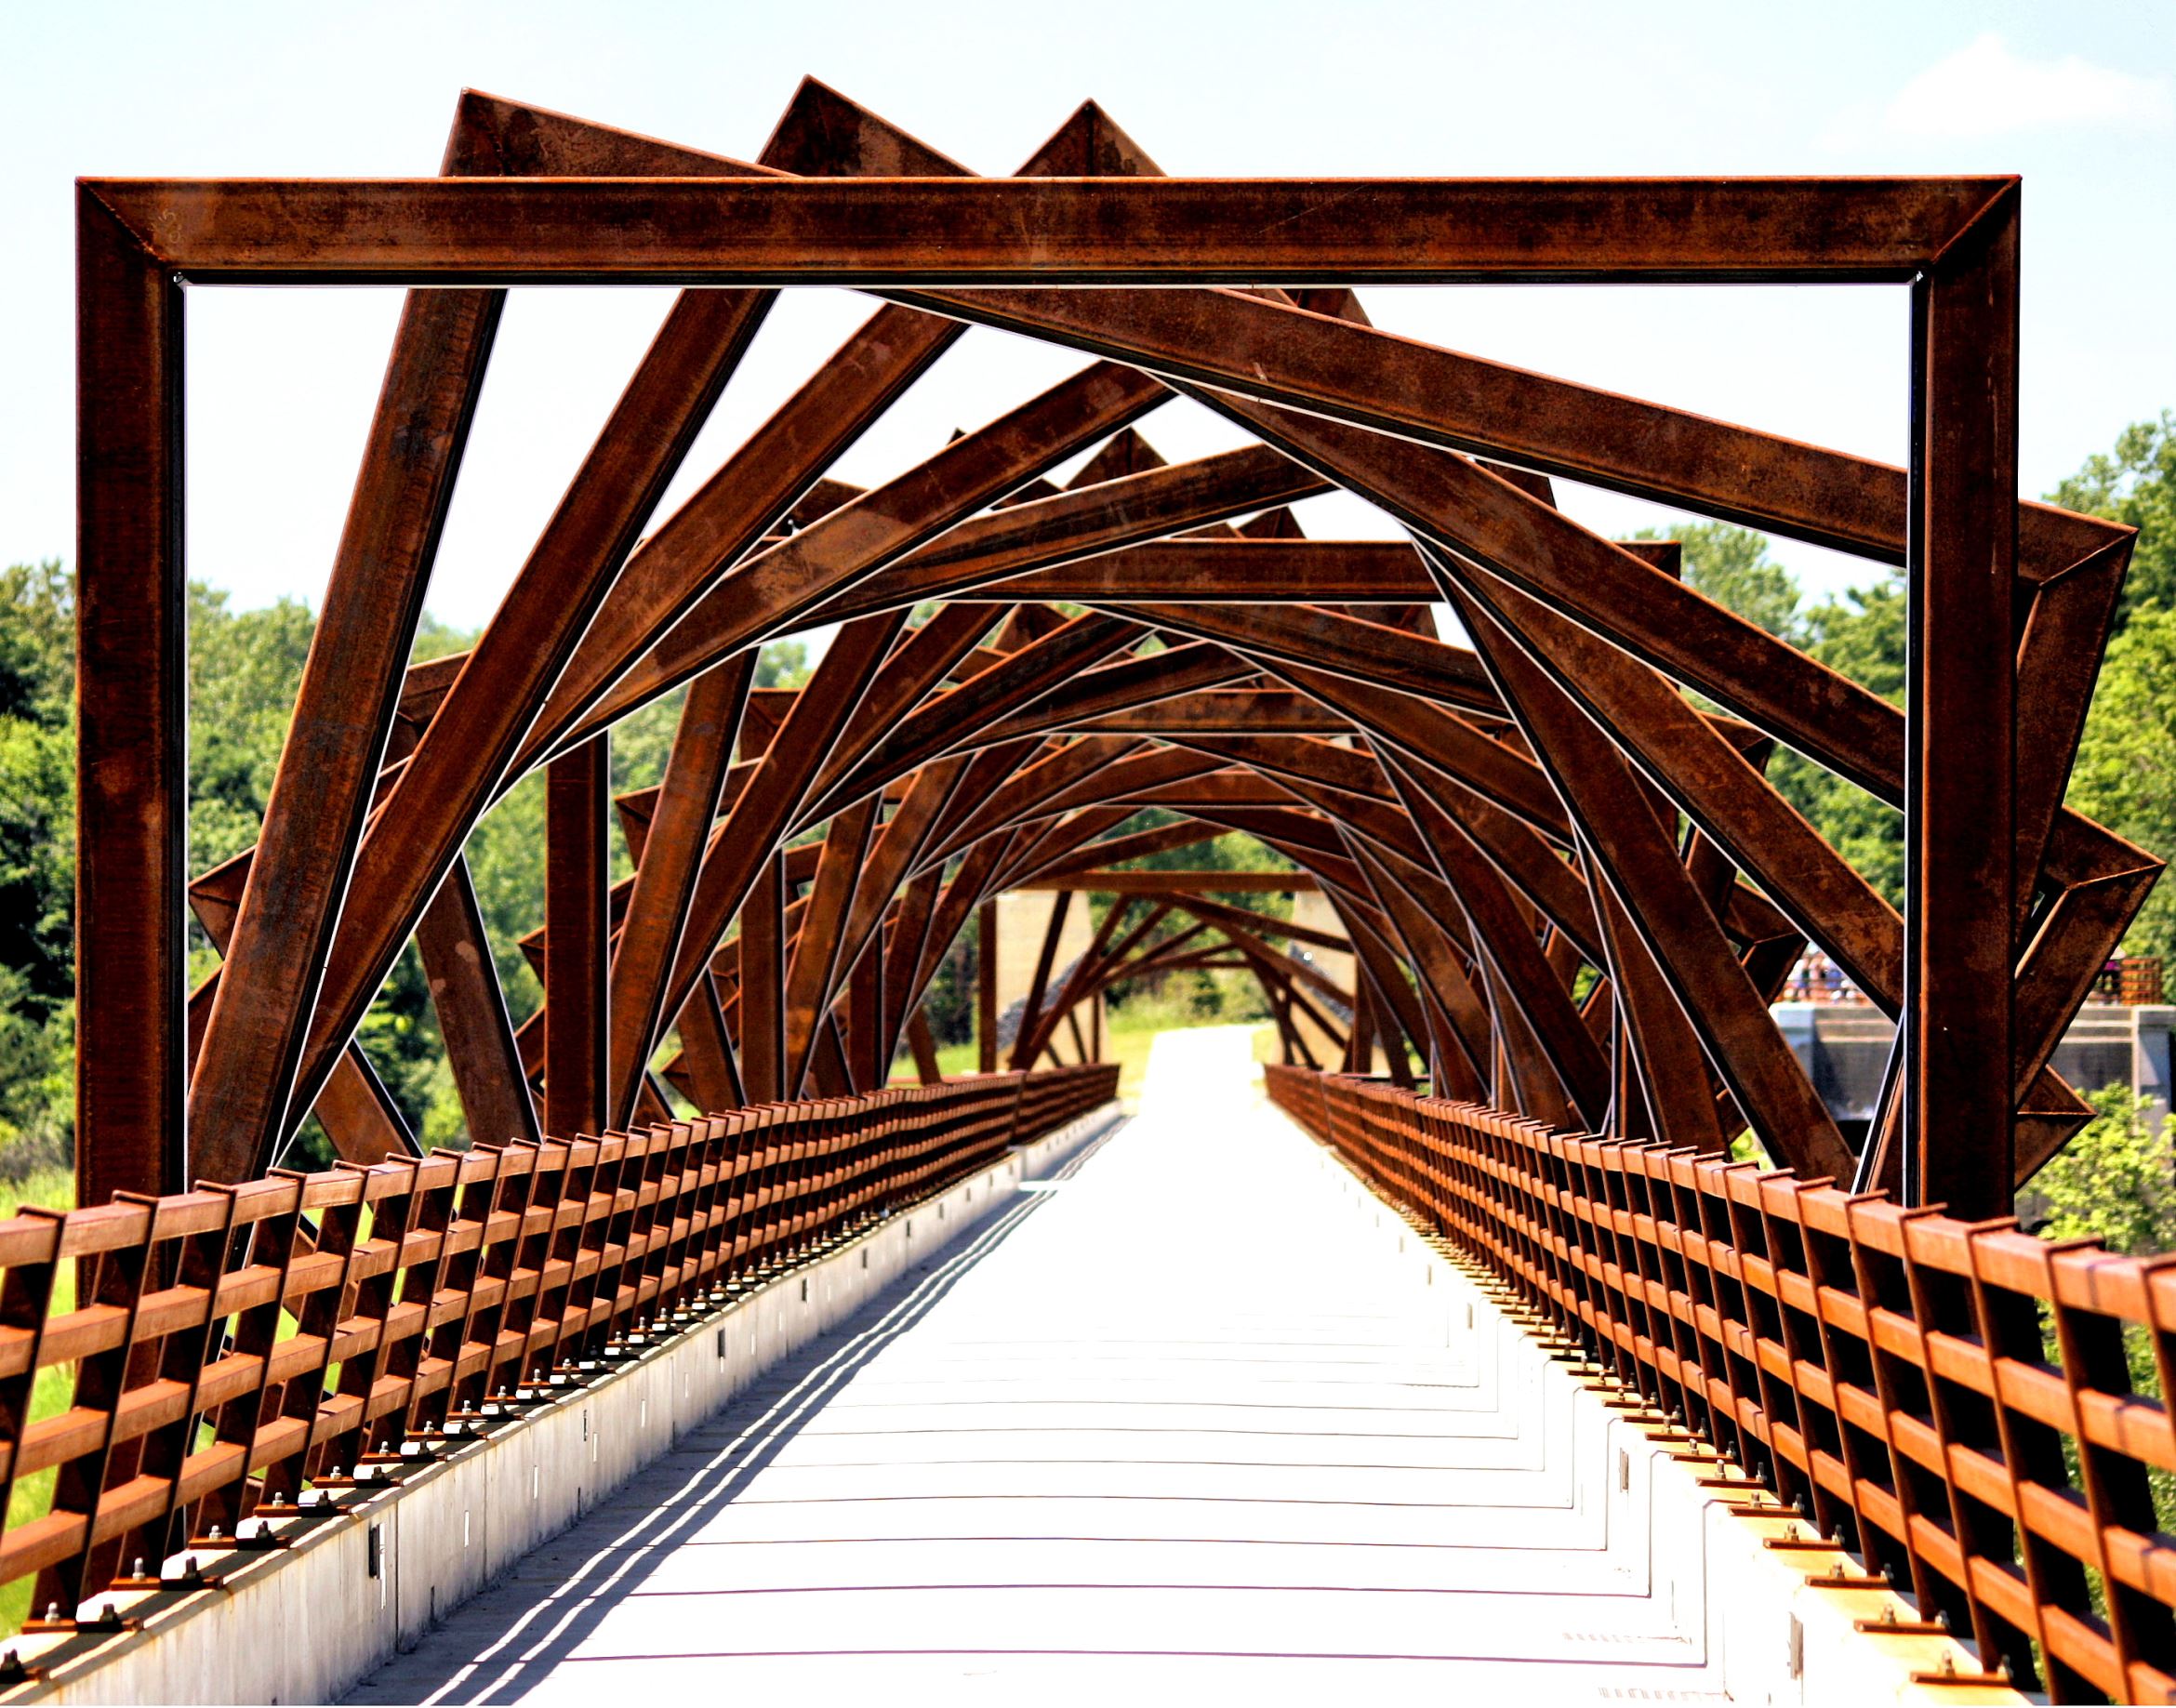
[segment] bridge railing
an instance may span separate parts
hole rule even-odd
[[[1270,1066],[1269,1094],[1301,1125],[1488,1269],[1579,1346],[1771,1488],[1896,1584],[2023,1680],[2040,1670],[2057,1700],[2169,1701],[2176,1690],[2176,1434],[2162,1398],[2176,1372],[2176,1258],[2125,1258],[2091,1241],[2048,1242],[2006,1221],[1971,1224],[1726,1158],[1565,1133],[1489,1109],[1404,1092],[1382,1081]]]
[[[113,1583],[156,1577],[170,1553],[232,1545],[247,1519],[298,1512],[304,1491],[351,1488],[415,1443],[490,1429],[516,1415],[526,1390],[580,1383],[751,1285],[938,1191],[1115,1097],[1117,1066],[1086,1065],[745,1109],[597,1137],[456,1151],[307,1174],[284,1171],[245,1184],[0,1221],[0,1583],[38,1573],[32,1607],[64,1612]],[[40,1374],[62,1368],[71,1404],[33,1423]],[[54,1309],[67,1275],[86,1277],[79,1304]]]

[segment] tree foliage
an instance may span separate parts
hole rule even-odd
[[[2049,496],[2055,504],[2115,520],[2140,530],[2127,580],[2117,623],[2125,624],[2143,607],[2176,608],[2176,411],[2164,410],[2156,420],[2134,423],[2122,430],[2110,453],[2091,455],[2076,473],[2064,481]]]

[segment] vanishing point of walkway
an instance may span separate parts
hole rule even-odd
[[[1466,1312],[1478,1296],[1263,1099],[1245,1028],[1160,1037],[1139,1115],[758,1387],[360,1688],[352,1701],[630,1704],[695,1699],[831,1702],[864,1697],[1109,1702],[1121,1690],[1151,1702],[1223,1688],[1320,1701],[1341,1689],[1463,1690],[1478,1701],[1695,1700],[1715,1689],[1694,1607],[1681,1619],[1650,1572],[1645,1536],[1583,1507],[1566,1451],[1602,1452],[1559,1416]]]

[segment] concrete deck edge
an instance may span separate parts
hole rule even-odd
[[[1504,1382],[1536,1381],[1547,1413],[1566,1414],[1572,1441],[1601,1429],[1606,1449],[1573,1455],[1573,1509],[1603,1515],[1606,1527],[1645,1528],[1652,1593],[1718,1668],[1730,1701],[1799,1708],[1858,1708],[1870,1702],[2023,1704],[2029,1700],[2002,1682],[1979,1682],[1979,1662],[1947,1634],[1862,1628],[1918,1622],[1909,1595],[1885,1584],[1876,1587],[1842,1548],[1823,1543],[1811,1526],[1705,1447],[1641,1407],[1597,1368],[1551,1350],[1487,1268],[1439,1236],[1422,1231],[1332,1149],[1292,1123],[1349,1186],[1345,1198],[1354,1213],[1370,1215],[1414,1265],[1415,1281],[1473,1306],[1480,1345],[1494,1338]],[[1751,1516],[1741,1509],[1758,1503],[1776,1516]]]
[[[842,1323],[903,1275],[950,1248],[1038,1180],[1127,1118],[1118,1103],[1104,1105],[943,1192],[894,1215],[838,1249],[709,1313],[587,1385],[527,1411],[517,1423],[472,1442],[238,1567],[225,1566],[221,1582],[175,1601],[156,1593],[103,1596],[126,1622],[140,1603],[142,1621],[4,1696],[7,1702],[321,1702],[334,1701],[545,1542],[562,1532],[787,1357]],[[35,1666],[40,1647],[68,1647],[26,1635],[8,1645]]]

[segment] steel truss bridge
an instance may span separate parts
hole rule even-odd
[[[1252,974],[1276,1018],[1262,1156],[1305,1134],[1528,1349],[1695,1469],[1776,1550],[1818,1549],[1841,1594],[1879,1592],[1852,1643],[1934,1642],[1949,1680],[2140,1701],[2176,1689],[2176,1543],[2164,1531],[2176,1295],[2165,1266],[2019,1233],[2011,1198],[2091,1112],[2049,1060],[2161,867],[2063,800],[2132,541],[2128,529],[2015,497],[2020,186],[2013,179],[1529,180],[1174,179],[1090,103],[1008,178],[984,178],[813,81],[746,161],[471,92],[435,177],[359,180],[95,179],[79,184],[79,1210],[0,1223],[0,1424],[10,1507],[0,1579],[34,1581],[11,1688],[64,1695],[100,1655],[179,1646],[182,1611],[321,1557],[412,1479],[325,1618],[378,1598],[442,1499],[423,1484],[518,1436],[541,1480],[596,1450],[590,1410],[741,1317],[836,1276],[1089,1129],[1116,1089],[1092,1015],[1112,984],[1197,967]],[[189,870],[182,397],[187,292],[264,284],[405,285],[406,298],[258,845],[208,873]],[[1911,292],[1908,470],[1376,330],[1354,291],[1379,284],[1888,283]],[[509,286],[675,284],[682,291],[473,650],[411,666],[412,642]],[[1912,640],[1899,707],[1685,586],[1674,542],[1605,540],[1557,509],[1566,479],[1904,567]],[[1092,358],[1069,377],[867,491],[829,471],[971,325],[1001,327]],[[676,510],[655,512],[780,290],[820,284],[868,294],[871,314]],[[1881,1103],[1863,1145],[1840,1135],[1768,1012],[1809,945],[1900,1025]],[[548,792],[539,1010],[509,1012],[462,848],[484,812],[537,770]],[[921,1009],[950,947],[1008,891],[1057,894],[1016,1032],[1000,1059],[992,952],[983,954],[979,1072],[944,1075]],[[355,1033],[407,945],[420,954],[472,1146],[423,1156]],[[1798,814],[1767,774],[1784,746],[1902,813],[1908,880],[1901,913]],[[685,690],[660,784],[613,798],[612,726]],[[1167,463],[1139,424],[1178,396],[1244,430],[1246,448]],[[1254,874],[1147,870],[1135,864],[1240,829],[1290,868]],[[1396,541],[1309,538],[1291,506],[1340,490],[1398,523]],[[753,686],[762,643],[829,624],[837,634],[798,692]],[[1059,963],[1068,900],[1109,896],[1084,950]],[[280,1168],[312,1117],[340,1157],[327,1172]],[[1250,891],[1319,894],[1335,927],[1296,924]],[[196,990],[185,979],[191,914],[222,960]]]

